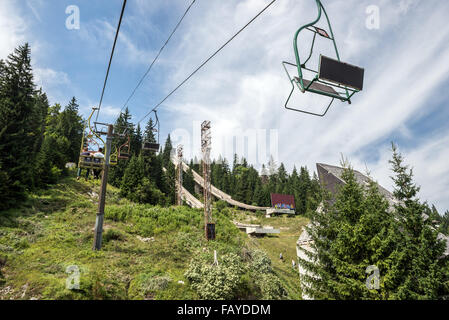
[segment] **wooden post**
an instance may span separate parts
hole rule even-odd
[[[201,144],[203,160],[203,179],[204,183],[203,187],[204,203],[204,213],[205,231],[205,235],[207,240],[215,240],[215,226],[212,221],[211,200],[211,177],[210,169],[211,133],[211,121],[204,121],[201,125]]]
[[[113,125],[108,125],[108,131],[106,141],[106,152],[105,156],[104,163],[99,199],[98,209],[96,218],[94,239],[94,243],[93,250],[100,250],[102,243],[102,238],[104,215],[105,201],[108,177],[109,165],[111,150],[111,146],[113,135]]]
[[[178,160],[176,185],[177,187],[177,205],[180,206],[182,205],[182,195],[183,175],[183,147],[184,146],[180,145],[177,148],[177,158]]]

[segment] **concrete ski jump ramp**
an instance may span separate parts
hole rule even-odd
[[[259,210],[265,211],[269,207],[263,207],[248,205],[241,202],[235,200],[229,195],[212,185],[211,186],[211,191],[213,196],[218,199],[225,201],[232,206],[235,206],[242,209],[254,211]],[[186,190],[183,187],[183,198],[191,207],[196,208],[203,208],[202,202],[197,199]],[[202,187],[204,185],[204,181],[202,177],[196,172],[192,170],[195,183]],[[181,162],[183,167],[183,171],[186,172],[189,170],[189,166],[183,162]],[[171,157],[171,160],[176,167],[178,165],[178,161],[176,157]],[[201,207],[198,206],[201,205]]]

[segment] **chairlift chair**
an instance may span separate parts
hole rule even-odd
[[[149,141],[147,139],[143,142],[142,147],[143,150],[145,150],[153,152],[159,152],[160,148],[159,140],[160,130],[160,124],[159,119],[158,119],[156,110],[152,111],[155,113],[155,118],[156,120],[151,129],[153,132],[157,132],[158,137],[157,138],[157,143]],[[157,125],[157,129],[155,128]]]
[[[97,169],[102,168],[104,164],[104,160],[100,158],[94,158],[90,155],[82,155],[83,151],[85,147],[89,148],[90,145],[95,144],[99,147],[99,143],[95,139],[95,137],[100,139],[104,143],[101,138],[95,134],[90,125],[90,120],[92,116],[96,109],[94,107],[87,121],[85,122],[83,130],[80,153],[78,165],[79,168],[92,169]],[[88,126],[89,132],[85,135],[86,128]]]
[[[285,103],[284,107],[287,109],[316,116],[324,116],[328,111],[335,99],[351,104],[351,99],[355,93],[357,93],[363,89],[364,69],[341,61],[332,29],[329,18],[320,0],[315,0],[318,8],[318,16],[314,21],[303,26],[296,31],[294,38],[294,49],[296,60],[296,64],[283,61],[282,63],[292,85],[291,91]],[[323,113],[317,113],[298,108],[289,107],[288,104],[295,89],[295,84],[302,93],[309,92],[315,94],[330,97],[331,101]],[[330,58],[324,55],[320,55],[318,71],[311,69],[306,66],[312,56],[314,46],[317,35],[332,41],[335,51],[337,59]],[[299,33],[306,30],[314,33],[311,47],[309,55],[303,63],[300,57],[297,42]],[[329,33],[325,30],[315,26],[320,20],[322,16],[323,11],[329,28]],[[316,75],[310,80],[303,78],[303,70],[306,70]],[[287,65],[297,68],[297,76],[291,76],[287,69]]]
[[[129,159],[130,155],[130,137],[131,136],[127,135],[127,141],[118,148],[117,157],[119,159]]]

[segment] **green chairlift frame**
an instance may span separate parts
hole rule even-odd
[[[296,60],[296,64],[291,63],[284,61],[282,63],[292,85],[292,89],[284,106],[287,109],[312,115],[323,117],[328,111],[335,99],[351,104],[351,99],[354,94],[362,90],[364,69],[339,61],[340,57],[328,15],[320,0],[315,0],[318,8],[318,16],[314,21],[303,26],[296,31],[293,44]],[[332,98],[324,113],[316,113],[297,108],[288,107],[288,104],[295,89],[295,84],[302,93],[309,92],[325,96]],[[312,69],[305,66],[312,56],[314,46],[317,34],[324,38],[331,40],[338,60],[331,59],[327,57],[320,55],[320,62],[318,71]],[[302,63],[299,55],[298,44],[298,36],[304,29],[314,33],[312,44],[309,55],[306,60]],[[330,35],[324,30],[315,26],[320,20],[322,16],[323,11],[328,24]],[[297,67],[298,76],[291,77],[287,69],[286,65]],[[303,76],[303,69],[316,74],[312,80],[306,80]],[[332,76],[323,77],[322,73],[332,74]],[[324,72],[324,68],[332,68],[332,70]]]

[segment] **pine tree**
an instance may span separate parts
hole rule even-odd
[[[448,235],[449,235],[449,210],[447,210],[444,214],[441,220],[440,230],[443,234]]]
[[[195,194],[195,185],[193,173],[191,166],[189,168],[183,177],[183,184],[184,188],[188,191],[193,195]]]
[[[75,97],[73,97],[69,103],[65,108],[63,112],[60,113],[59,123],[56,129],[59,134],[67,138],[69,142],[68,160],[75,163],[78,159],[80,150],[80,144],[82,139],[83,129],[83,120],[79,113],[79,106]]]
[[[35,105],[33,118],[35,119],[34,125],[34,129],[36,137],[33,149],[33,155],[37,155],[37,154],[41,148],[42,143],[44,138],[44,134],[46,129],[46,121],[49,110],[49,103],[46,94],[42,92],[42,88],[36,92],[35,99]]]
[[[167,203],[171,205],[175,204],[176,198],[176,172],[175,165],[170,161],[167,166],[166,169],[167,169],[163,176],[164,190],[162,190],[166,196],[167,198]]]
[[[140,124],[138,124],[135,130],[131,136],[130,141],[131,149],[131,153],[134,155],[139,155],[141,152],[143,140],[142,132],[141,131]]]
[[[171,163],[171,155],[173,148],[171,141],[170,135],[168,135],[165,144],[162,154],[163,165],[167,168],[169,163]]]
[[[14,53],[9,55],[5,63],[1,63],[0,110],[0,166],[4,172],[2,179],[5,181],[7,186],[0,195],[0,202],[2,207],[6,208],[18,201],[25,199],[25,191],[33,186],[33,160],[34,155],[33,153],[35,146],[39,125],[35,125],[36,119],[32,118],[35,113],[35,86],[33,82],[33,77],[31,65],[30,48],[28,43],[15,49]],[[37,119],[39,121],[43,119]]]
[[[131,200],[138,202],[138,199],[136,193],[137,189],[141,184],[144,177],[144,165],[142,156],[137,156],[131,158],[128,165],[125,170],[121,183],[120,188],[120,194],[125,197]]]
[[[393,194],[398,201],[394,206],[395,215],[398,220],[396,233],[398,237],[400,251],[397,255],[397,261],[396,265],[397,273],[392,284],[397,286],[394,297],[398,299],[436,299],[440,290],[444,274],[448,267],[446,261],[439,259],[445,250],[445,244],[438,239],[438,233],[432,225],[430,219],[424,216],[425,206],[418,199],[419,188],[413,181],[413,170],[403,163],[404,159],[398,152],[396,146],[392,143],[393,157],[390,161],[394,174],[392,178],[395,185]]]
[[[56,133],[47,132],[45,135],[40,152],[37,156],[35,171],[36,171],[36,185],[40,187],[45,187],[50,184],[56,183],[58,179],[65,172],[65,164],[68,159],[68,154],[70,154],[70,143],[67,138]]]
[[[273,176],[273,175],[277,174],[277,166],[275,161],[272,155],[271,154],[268,164],[268,172],[269,176]]]
[[[283,163],[281,163],[277,171],[277,175],[276,193],[280,193],[283,194],[288,192],[287,189],[288,174]]]
[[[300,169],[300,173],[298,178],[298,182],[296,186],[298,200],[297,200],[296,204],[298,212],[304,214],[307,212],[309,206],[308,206],[310,195],[311,197],[312,189],[311,182],[309,173],[306,167],[301,167]]]
[[[114,125],[114,132],[118,134],[122,134],[126,131],[126,135],[124,137],[120,136],[116,138],[112,141],[112,145],[111,150],[113,152],[117,151],[123,144],[127,142],[127,135],[132,135],[134,131],[134,125],[130,122],[131,116],[127,107],[124,112],[121,112],[116,121]],[[121,159],[116,165],[110,168],[109,181],[112,185],[116,187],[120,187],[127,165],[130,160]],[[133,154],[131,149],[131,159]]]
[[[377,184],[371,181],[367,189],[359,185],[355,178],[353,170],[349,167],[344,170],[341,178],[346,182],[338,191],[333,206],[330,201],[324,201],[324,209],[315,213],[312,218],[312,227],[307,229],[313,240],[312,251],[301,248],[300,250],[305,253],[308,259],[299,259],[300,265],[310,273],[301,276],[302,280],[309,285],[303,286],[304,290],[309,296],[320,299],[387,299],[391,297],[391,291],[383,283],[388,282],[392,272],[389,262],[394,255],[395,241],[392,216],[388,211],[388,203],[379,192]],[[380,290],[369,290],[366,284],[366,271],[368,266],[375,266],[379,268],[381,273]]]

